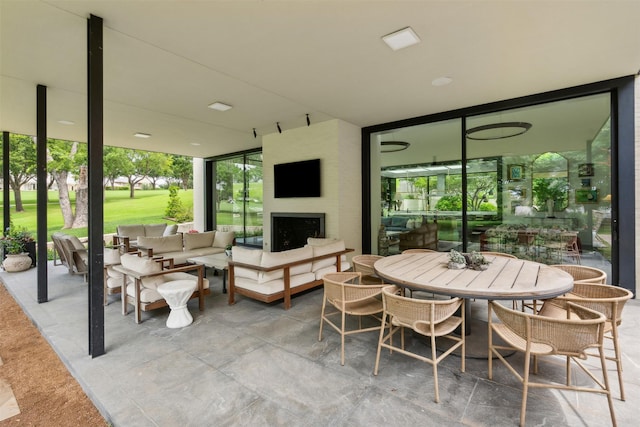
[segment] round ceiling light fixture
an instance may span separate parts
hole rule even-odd
[[[506,122],[502,123],[496,123],[479,126],[472,128],[466,129],[466,138],[474,140],[494,140],[508,138],[523,134],[529,130],[532,126],[532,124],[527,122]]]
[[[398,141],[383,141],[379,144],[381,144],[381,153],[385,153],[401,151],[406,150],[410,146],[410,142]]]

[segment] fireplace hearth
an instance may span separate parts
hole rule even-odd
[[[271,213],[271,251],[276,252],[303,247],[307,242],[308,237],[325,237],[325,213]]]

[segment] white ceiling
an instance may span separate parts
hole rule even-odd
[[[48,86],[48,136],[86,142],[86,19],[91,13],[104,19],[104,52],[105,144],[203,157],[260,147],[260,136],[275,132],[278,121],[283,130],[304,126],[307,113],[313,123],[336,118],[362,127],[633,74],[640,70],[640,1],[272,1],[268,0],[208,1],[0,0],[0,130],[35,135],[36,83]],[[381,36],[411,25],[423,42],[395,53],[382,42]],[[218,100],[235,106],[228,112],[216,112],[206,106]],[[454,79],[450,85],[434,88],[430,81],[444,76]],[[134,132],[152,133],[152,138],[144,140],[133,137]],[[72,120],[76,125],[60,125],[57,120]],[[255,140],[251,129],[256,128],[259,137]]]

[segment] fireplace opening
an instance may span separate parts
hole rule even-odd
[[[315,237],[320,238],[325,236],[325,213],[271,213],[271,251],[276,252],[303,247],[306,244],[309,237]]]

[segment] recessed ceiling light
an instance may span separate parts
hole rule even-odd
[[[67,120],[58,120],[58,123],[64,125],[74,125],[75,123],[75,122]]]
[[[219,111],[226,111],[232,109],[230,108],[234,108],[232,106],[221,102],[215,102],[209,105],[208,104],[208,108]]]
[[[432,81],[432,85],[437,87],[444,86],[449,84],[453,81],[451,78],[447,77],[441,77],[437,78]]]
[[[190,145],[195,146],[199,146],[202,144],[195,142],[191,142]]]
[[[151,136],[151,134],[144,133],[140,132],[138,132],[134,134],[135,137],[142,138],[150,138]]]
[[[394,51],[414,45],[420,42],[420,38],[418,36],[409,26],[405,28],[397,31],[382,37],[383,41]]]

